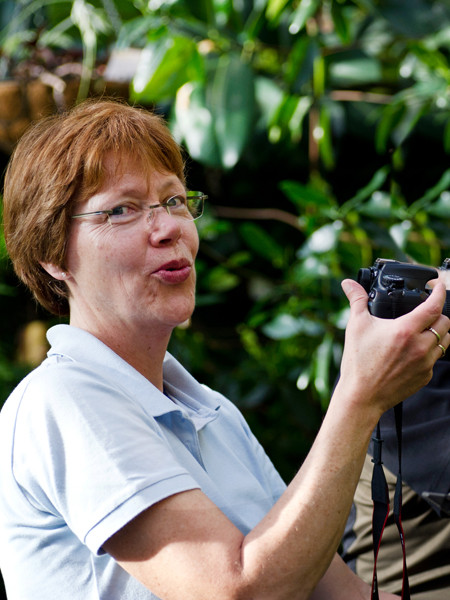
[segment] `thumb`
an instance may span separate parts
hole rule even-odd
[[[417,306],[414,310],[404,316],[404,321],[420,319],[419,323],[423,321],[424,328],[430,325],[442,314],[443,307],[446,300],[446,291],[444,283],[441,281],[437,281],[432,289],[431,293],[425,301]]]
[[[368,300],[368,296],[364,288],[359,284],[355,281],[350,279],[346,279],[342,281],[341,286],[343,290],[349,301],[351,310],[358,313],[367,311]]]

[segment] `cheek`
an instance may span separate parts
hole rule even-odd
[[[189,240],[189,246],[191,250],[193,257],[195,258],[198,252],[199,246],[199,238],[197,228],[194,222],[193,221],[189,223],[190,228],[187,239]]]

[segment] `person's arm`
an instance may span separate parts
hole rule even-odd
[[[330,566],[310,597],[310,600],[328,600],[331,598],[334,600],[369,600],[370,596],[371,588],[356,575],[350,569],[338,555],[335,555]],[[399,596],[379,590],[379,596],[380,600],[399,600]]]
[[[441,355],[434,334],[425,330],[431,325],[441,334],[441,342],[447,347],[450,341],[448,333],[449,320],[441,315],[444,293],[443,285],[437,285],[429,298],[412,312],[395,320],[373,318],[367,311],[367,295],[356,282],[346,282],[346,287],[351,306],[351,317],[348,325],[340,379],[316,440],[301,469],[280,499],[256,527],[245,537],[201,491],[195,490],[174,495],[146,510],[106,542],[103,547],[125,569],[164,600],[211,600],[305,600],[310,597],[332,561],[341,538],[372,431],[382,413],[429,381],[434,363]],[[346,600],[366,597],[357,588]],[[330,590],[327,600],[339,600],[338,593]]]

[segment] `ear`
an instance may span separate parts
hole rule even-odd
[[[62,268],[52,263],[40,262],[40,264],[45,271],[52,277],[57,280],[63,281],[67,279],[68,275]]]

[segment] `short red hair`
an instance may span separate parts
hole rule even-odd
[[[42,267],[40,263],[52,263],[64,270],[65,253],[74,203],[88,198],[100,189],[105,179],[104,160],[106,155],[113,151],[116,155],[139,160],[145,170],[159,169],[173,173],[184,183],[184,162],[181,150],[161,117],[147,110],[133,107],[115,100],[87,100],[65,113],[53,115],[36,122],[21,138],[11,158],[5,175],[3,216],[6,245],[17,275],[46,309],[57,315],[69,315],[68,290],[64,282],[53,279]]]

